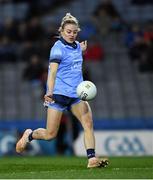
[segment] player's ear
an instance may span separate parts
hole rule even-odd
[[[58,31],[59,33],[63,32],[63,28],[61,27],[59,27]]]

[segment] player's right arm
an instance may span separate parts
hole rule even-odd
[[[45,101],[52,102],[53,102],[52,95],[53,97],[53,93],[55,82],[56,76],[59,64],[60,64],[62,57],[62,52],[61,48],[56,45],[51,48],[49,63],[49,70],[47,83],[48,91],[47,89],[47,94],[44,96],[45,100]]]
[[[46,95],[44,97],[46,102],[47,101],[51,102],[54,100],[52,98],[54,86],[56,77],[56,75],[59,64],[57,63],[51,62],[53,63],[50,63],[49,73],[48,78],[47,84],[48,90]]]

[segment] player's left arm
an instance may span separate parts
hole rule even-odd
[[[80,46],[83,52],[85,52],[87,48],[87,40],[80,42]]]

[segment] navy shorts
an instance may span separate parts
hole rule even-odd
[[[55,109],[64,112],[62,111],[69,110],[70,110],[73,105],[78,104],[81,100],[78,98],[74,98],[68,97],[63,95],[53,94],[53,98],[54,102],[53,103],[49,103],[45,102],[44,105],[46,107]]]

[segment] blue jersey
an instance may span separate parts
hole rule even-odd
[[[53,94],[57,94],[64,95],[70,97],[77,97],[76,90],[77,87],[79,83],[83,81],[82,70],[82,65],[83,59],[82,54],[82,50],[80,46],[79,42],[75,42],[73,45],[69,44],[63,39],[62,38],[56,42],[52,48],[51,48],[49,61],[51,62],[55,62],[59,63],[59,64],[56,76],[55,83],[54,87]],[[49,71],[50,73],[50,68]]]

